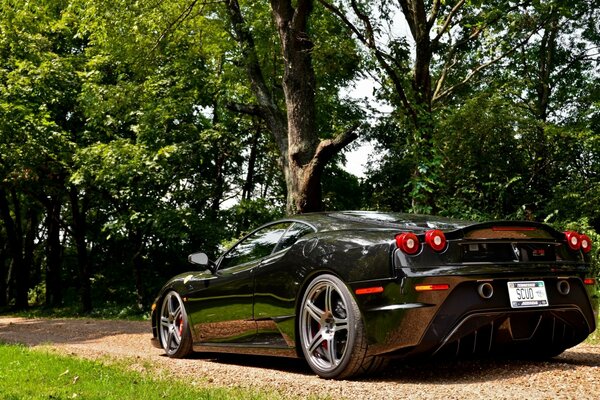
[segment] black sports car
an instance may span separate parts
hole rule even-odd
[[[598,306],[594,277],[590,276],[590,238],[572,231],[561,233],[544,224],[508,221],[478,223],[415,215],[373,212],[331,212],[295,216],[262,226],[240,240],[214,262],[202,253],[191,254],[190,259],[200,270],[175,276],[163,287],[152,307],[153,344],[163,348],[170,357],[183,357],[194,351],[232,352],[304,357],[315,373],[324,378],[345,378],[379,369],[391,358],[438,355],[478,355],[495,354],[531,357],[551,357],[583,341],[595,328]]]

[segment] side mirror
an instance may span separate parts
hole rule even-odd
[[[210,262],[207,255],[205,253],[199,252],[200,253],[195,253],[191,254],[188,256],[188,260],[190,263],[206,267],[210,267]]]

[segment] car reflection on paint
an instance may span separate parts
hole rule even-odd
[[[546,225],[531,222],[499,221],[475,223],[421,215],[354,211],[299,215],[264,225],[243,238],[213,262],[202,252],[189,256],[198,269],[172,278],[159,293],[152,307],[153,344],[164,349],[168,357],[185,357],[193,351],[230,352],[302,357],[320,377],[341,379],[381,370],[390,359],[437,355],[512,355],[536,357],[552,357],[581,342],[595,329],[598,301],[594,296],[596,280],[589,275],[591,242],[588,236],[573,232],[561,233]]]

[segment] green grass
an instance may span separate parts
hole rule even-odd
[[[262,391],[234,388],[216,388],[202,387],[202,381],[195,384],[171,379],[153,378],[149,372],[142,373],[129,370],[124,366],[106,365],[100,362],[80,359],[74,357],[57,355],[41,349],[32,349],[22,346],[0,344],[0,400],[22,400],[97,399],[116,400],[139,399],[148,400],[170,398],[181,400],[218,399],[266,399],[283,398],[279,394]]]
[[[597,325],[597,329],[586,339],[586,343],[592,344],[595,345],[600,345],[600,325]]]

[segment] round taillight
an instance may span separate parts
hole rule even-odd
[[[443,232],[439,230],[428,230],[425,235],[425,240],[428,245],[436,252],[440,252],[444,250],[446,246],[446,240],[445,236]]]
[[[580,249],[581,248],[581,244],[580,235],[576,232],[572,231],[569,231],[565,232],[565,237],[568,245],[571,250],[576,251]]]
[[[583,234],[581,235],[580,236],[580,243],[581,249],[584,253],[588,253],[591,251],[592,247],[592,242],[588,235]]]
[[[405,253],[410,255],[415,254],[419,251],[419,247],[420,245],[419,240],[415,234],[411,233],[403,233],[396,236],[396,243],[398,247]]]

